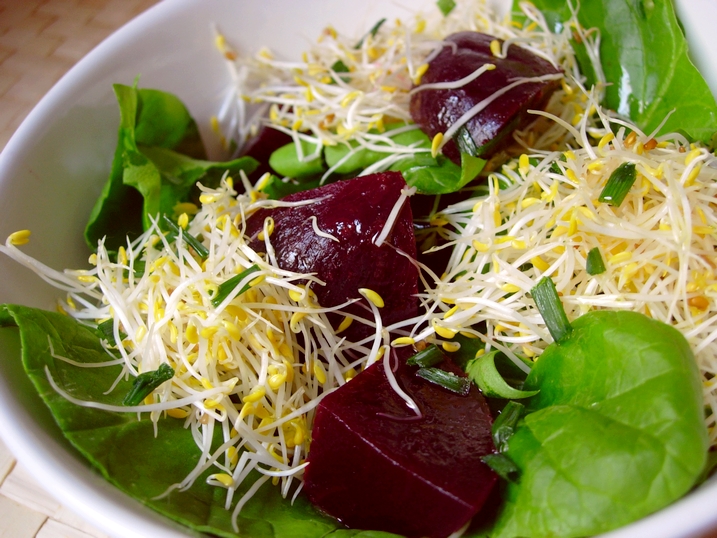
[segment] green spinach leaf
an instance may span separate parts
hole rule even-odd
[[[300,159],[296,146],[294,142],[289,143],[274,151],[269,158],[269,164],[273,170],[286,177],[297,179],[307,178],[320,174],[326,170],[326,165],[323,156],[323,149],[321,149],[317,155],[310,159],[307,158],[314,155],[317,150],[316,145],[301,139],[300,143],[304,159]]]
[[[340,174],[347,174],[363,170],[390,155],[388,152],[382,152],[365,148],[358,149],[359,147],[357,143],[351,141],[346,144],[341,144],[334,146],[327,146],[325,149],[325,157],[327,165],[331,168],[335,167],[334,172]],[[422,148],[430,148],[430,140],[419,128],[394,135],[391,138],[396,145],[403,146],[415,145]]]
[[[277,150],[271,155],[270,164],[276,171],[285,176],[298,179],[300,184],[310,185],[305,179],[314,177],[329,168],[337,167],[331,172],[341,175],[354,174],[369,167],[387,157],[389,153],[366,148],[359,148],[355,142],[323,148],[323,159],[318,158],[305,162],[299,160],[293,142]],[[407,184],[416,187],[420,194],[443,194],[455,192],[477,177],[486,164],[485,160],[465,154],[461,154],[462,162],[460,167],[442,155],[434,157],[427,153],[419,153],[409,158],[403,159],[390,166],[388,170],[401,172]],[[391,137],[395,144],[430,149],[431,142],[427,135],[418,129],[397,134]],[[304,154],[308,155],[315,149],[312,145],[302,142]]]
[[[434,158],[427,154],[418,154],[413,158],[400,161],[391,166],[389,170],[400,171],[409,186],[415,186],[420,194],[446,194],[458,191],[464,186],[477,177],[485,165],[487,161],[461,153],[462,166],[458,166],[449,159],[440,154]]]
[[[631,118],[643,131],[651,132],[675,109],[662,128],[661,133],[681,130],[694,140],[710,141],[717,128],[717,104],[708,86],[689,58],[687,42],[677,19],[672,3],[668,0],[605,0],[576,2],[579,23],[586,28],[596,28],[601,32],[600,54],[607,85],[604,106]],[[561,0],[534,0],[534,4],[551,20],[565,22],[571,17],[570,4]],[[581,72],[590,74],[593,70],[585,54],[578,54]]]
[[[338,522],[317,513],[302,495],[294,503],[282,498],[277,488],[267,484],[245,505],[238,519],[239,533],[234,533],[231,524],[231,512],[224,509],[224,491],[206,484],[206,473],[186,492],[173,491],[167,498],[156,499],[169,485],[179,482],[193,469],[199,454],[190,432],[184,428],[181,420],[166,418],[160,419],[156,439],[153,425],[145,413],[138,421],[136,413],[117,413],[77,406],[58,394],[49,383],[46,368],[56,384],[75,398],[121,405],[123,397],[132,387],[132,380],[122,379],[111,394],[103,394],[121,373],[121,367],[81,368],[57,358],[64,357],[84,364],[111,360],[102,347],[97,332],[64,315],[15,305],[0,305],[0,327],[18,327],[20,331],[23,364],[38,392],[50,409],[64,435],[109,481],[134,498],[168,517],[196,531],[210,533],[220,537],[271,538],[318,538],[323,536],[373,538],[389,538],[391,534],[344,529]],[[234,496],[236,500],[246,491],[245,487]]]
[[[215,184],[224,172],[236,173],[240,170],[250,173],[258,164],[254,159],[245,158],[223,163],[206,162],[203,147],[196,124],[181,101],[174,95],[157,90],[145,89],[115,84],[114,89],[120,112],[118,139],[110,175],[90,215],[85,231],[86,242],[94,250],[102,237],[110,251],[126,244],[127,237],[135,237],[150,225],[149,217],[165,213],[171,214],[176,203],[186,201],[194,184],[200,180],[210,185]]]
[[[501,538],[519,536],[584,536],[602,533],[639,519],[667,505],[685,494],[699,477],[705,463],[708,443],[703,414],[702,391],[699,373],[689,345],[678,330],[638,313],[623,311],[594,311],[577,319],[570,334],[547,348],[528,375],[524,389],[541,391],[527,402],[527,413],[508,442],[506,454],[520,468],[520,482],[507,484],[506,502],[497,521],[493,536]]]

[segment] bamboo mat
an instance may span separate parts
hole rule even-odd
[[[37,102],[67,70],[112,32],[143,11],[155,4],[158,0],[0,0],[0,151]]]
[[[137,15],[155,4],[158,0],[0,0],[0,152],[29,111],[65,72],[112,32]],[[15,460],[7,448],[0,441],[0,538],[105,538],[106,535],[95,529],[65,508],[39,486]]]

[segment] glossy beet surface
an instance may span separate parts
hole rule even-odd
[[[496,69],[484,73],[476,79],[460,88],[418,91],[411,97],[410,110],[413,120],[431,137],[444,132],[472,107],[510,84],[513,79],[520,77],[535,77],[560,73],[559,69],[518,45],[509,46],[506,58],[499,58],[493,55],[490,49],[490,42],[496,39],[492,36],[475,32],[460,32],[445,38],[447,44],[429,64],[429,68],[421,79],[421,84],[452,82],[462,79],[488,63],[496,65]],[[525,83],[511,89],[490,103],[465,125],[476,150],[476,156],[488,156],[497,149],[508,135],[525,121],[531,119],[526,111],[533,108],[541,108],[549,96],[560,84],[559,79],[549,81]],[[458,132],[443,148],[443,153],[457,163],[461,161],[455,140],[466,133]]]
[[[415,316],[417,312],[417,289],[418,271],[411,261],[397,249],[415,260],[416,252],[410,203],[405,202],[386,241],[380,248],[372,242],[382,231],[393,208],[406,184],[399,172],[386,172],[338,182],[285,197],[284,201],[316,200],[312,204],[258,211],[247,221],[247,234],[254,238],[261,229],[265,218],[271,215],[275,224],[270,240],[281,268],[302,273],[315,273],[326,285],[312,287],[321,306],[328,307],[339,305],[351,299],[360,298],[359,288],[368,288],[376,292],[383,298],[385,305],[380,311],[385,325]],[[374,330],[363,324],[354,322],[345,334],[353,339],[369,334]],[[365,298],[351,306],[346,310],[373,321],[373,316],[366,306]],[[339,241],[317,234],[312,221],[314,216],[319,230],[335,237]],[[252,246],[258,250],[266,250],[263,242],[254,239]]]
[[[494,451],[491,433],[491,418],[486,402],[474,385],[467,396],[460,396],[416,376],[417,367],[406,366],[404,356],[395,360],[398,364],[395,375],[400,385],[417,403],[424,417],[418,418],[390,386],[382,362],[373,365],[342,387],[323,399],[317,410],[312,432],[312,440],[303,490],[317,507],[354,528],[382,530],[410,536],[443,537],[459,529],[477,513],[486,501],[496,481],[496,476],[479,458]],[[456,373],[461,370],[446,360],[440,367]]]

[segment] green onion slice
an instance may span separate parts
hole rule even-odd
[[[204,260],[208,257],[209,253],[208,249],[198,240],[193,236],[180,228],[164,213],[162,217],[164,223],[171,233],[182,236],[185,242],[192,248],[193,248],[199,257]]]
[[[505,454],[489,454],[480,458],[481,460],[497,474],[502,478],[510,482],[517,482],[520,470],[514,462]]]
[[[334,72],[338,74],[343,73],[349,73],[350,71],[349,67],[341,60],[339,59],[330,67]],[[340,79],[347,83],[350,81],[350,77],[346,76],[339,76]]]
[[[371,37],[375,37],[378,31],[382,25],[386,22],[386,18],[382,18],[358,41],[354,47],[355,51],[361,48],[367,36],[371,34]]]
[[[636,179],[636,168],[634,163],[627,162],[620,165],[613,171],[608,180],[598,199],[601,202],[617,207],[621,205]]]
[[[517,389],[509,385],[498,371],[495,364],[495,358],[499,351],[495,350],[472,360],[466,365],[466,372],[468,376],[481,390],[485,396],[494,398],[515,399],[527,398],[533,396],[540,391],[525,391]]]
[[[595,247],[588,252],[586,263],[586,270],[588,274],[592,275],[603,274],[606,270],[602,256],[598,247]]]
[[[470,390],[470,379],[433,367],[426,367],[419,369],[416,375],[430,382],[438,385],[450,391],[464,396],[468,394]]]
[[[456,2],[453,0],[437,0],[436,4],[444,16],[447,16],[456,6]]]
[[[251,274],[260,270],[258,265],[254,264],[240,273],[232,277],[219,285],[216,295],[212,299],[212,306],[217,307],[233,292],[235,288]],[[241,288],[237,295],[240,295],[251,288],[251,281],[249,281]]]
[[[435,344],[431,344],[423,350],[415,354],[407,359],[407,364],[412,366],[427,367],[435,366],[437,364],[443,361],[445,357],[440,349]]]
[[[331,67],[332,70],[337,73],[345,73],[349,72],[349,68],[346,65],[342,60],[337,60]]]
[[[132,387],[129,392],[125,397],[123,401],[123,406],[134,406],[138,405],[159,386],[163,383],[171,379],[174,375],[174,368],[163,362],[157,370],[143,373],[137,376]]]
[[[545,322],[548,329],[555,342],[559,342],[568,336],[572,330],[570,323],[566,315],[554,284],[552,280],[548,277],[543,277],[536,286],[532,288],[531,293],[538,309]]]
[[[114,337],[114,320],[111,318],[97,325],[96,330],[96,334],[102,339],[107,340],[108,344],[113,347],[117,347],[117,343]],[[120,331],[119,335],[121,339],[124,339],[127,335]]]
[[[519,402],[509,401],[495,420],[492,427],[492,437],[497,450],[500,452],[506,451],[508,447],[508,441],[515,431],[518,422],[525,412],[525,406]]]

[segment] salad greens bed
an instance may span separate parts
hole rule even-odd
[[[694,357],[684,337],[676,329],[636,312],[595,310],[580,317],[571,324],[550,328],[555,341],[542,354],[525,381],[524,389],[539,391],[527,401],[524,420],[517,424],[504,452],[520,471],[519,480],[508,481],[505,505],[494,528],[495,536],[585,536],[606,530],[605,508],[609,507],[610,527],[620,526],[636,520],[668,504],[690,489],[704,468],[708,444],[703,421],[701,384]],[[532,293],[538,302],[542,288],[553,286],[549,279],[543,279]],[[561,514],[561,518],[546,518],[544,514]],[[559,303],[557,294],[552,287],[553,303]],[[679,412],[680,420],[675,422],[675,412]]]
[[[525,407],[513,415],[509,440],[497,435],[498,447],[519,470],[504,482],[505,503],[490,529],[469,529],[466,536],[581,536],[599,533],[640,518],[671,503],[691,489],[704,470],[707,452],[699,373],[686,341],[677,330],[635,313],[594,311],[575,320],[542,356],[523,383]],[[239,533],[232,531],[231,512],[224,508],[224,492],[200,479],[186,492],[173,491],[162,497],[169,485],[181,482],[197,463],[196,443],[178,420],[161,420],[155,437],[155,424],[148,418],[78,406],[51,386],[49,378],[70,398],[120,405],[133,383],[123,379],[109,395],[103,392],[115,382],[121,367],[80,368],[58,357],[84,363],[111,361],[101,343],[102,335],[66,316],[15,305],[0,306],[0,326],[20,329],[24,368],[68,439],[111,483],[157,511],[196,530],[222,536],[257,537],[390,536],[386,533],[344,529],[339,523],[318,513],[301,495],[293,503],[281,497],[278,488],[262,487],[238,515]],[[251,173],[259,164],[249,157],[222,163],[206,162],[195,122],[179,99],[165,92],[115,85],[121,115],[118,142],[109,178],[89,220],[84,238],[93,249],[103,236],[109,248],[117,248],[147,225],[148,215],[172,214],[176,204],[192,200],[195,182],[217,183],[225,171]],[[597,27],[602,37],[602,68],[608,84],[604,106],[624,114],[648,132],[660,126],[662,132],[681,130],[695,140],[710,141],[717,128],[717,106],[710,90],[687,56],[687,45],[669,1],[605,0],[581,3],[577,16],[585,27]],[[484,163],[473,158],[459,167],[441,156],[400,164],[408,182],[424,193],[445,193],[459,189],[479,174]],[[294,177],[309,176],[343,159],[340,149],[327,149],[318,170],[303,171],[288,149],[275,157],[274,167]],[[535,0],[557,29],[571,17],[566,3],[558,0]],[[349,174],[372,164],[378,158],[366,151],[347,161],[337,173]],[[596,68],[579,41],[574,42],[583,72],[594,81]],[[430,145],[429,138],[414,131],[405,135],[413,142]],[[476,351],[466,344],[462,352]]]

